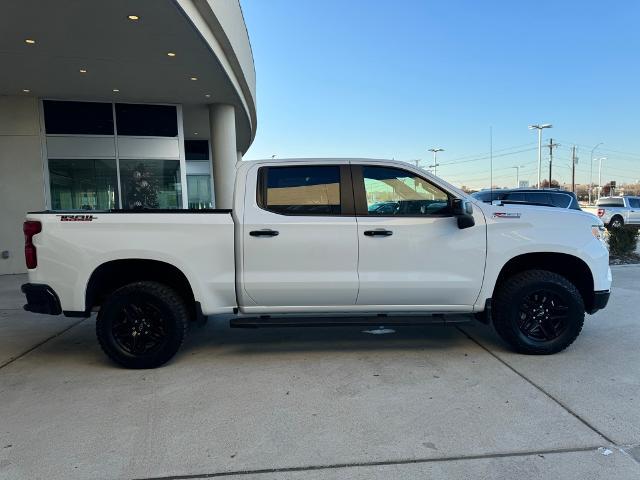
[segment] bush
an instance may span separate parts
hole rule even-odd
[[[629,255],[635,253],[638,242],[638,230],[636,227],[624,226],[620,228],[610,229],[608,239],[610,254],[616,256]]]

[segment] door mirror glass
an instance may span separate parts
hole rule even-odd
[[[452,199],[452,208],[453,214],[457,216],[460,215],[469,215],[473,214],[473,206],[471,202],[467,200],[456,198]]]
[[[457,218],[458,227],[461,229],[469,228],[475,225],[475,220],[473,214],[473,206],[471,202],[467,200],[456,198],[452,199],[452,209],[453,213]]]

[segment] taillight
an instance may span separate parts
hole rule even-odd
[[[23,225],[23,230],[25,237],[25,255],[26,265],[28,269],[33,269],[37,267],[37,257],[36,248],[32,241],[34,235],[41,232],[42,230],[41,222],[37,221],[25,221]]]
[[[600,207],[597,211],[597,215],[598,217],[602,217],[604,215],[605,211],[605,209],[601,208]]]

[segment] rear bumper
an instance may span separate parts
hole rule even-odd
[[[36,313],[55,315],[60,315],[62,311],[59,299],[57,295],[53,289],[47,285],[43,284],[36,284],[28,283],[22,285],[21,290],[26,295],[27,303],[23,306],[24,310]]]
[[[604,291],[594,291],[593,303],[588,313],[593,314],[598,311],[605,308],[608,303],[610,295],[610,290]]]

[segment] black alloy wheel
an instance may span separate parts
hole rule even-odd
[[[529,354],[553,354],[563,350],[573,343],[581,331],[584,322],[585,310],[583,297],[574,284],[565,277],[554,272],[543,270],[526,270],[504,279],[497,285],[493,301],[493,325],[499,336],[517,352]]]
[[[569,309],[561,297],[554,292],[546,289],[541,289],[524,296],[520,308],[518,325],[522,333],[532,340],[539,341],[551,341],[561,336],[567,328],[569,319],[568,314]]]
[[[104,352],[115,362],[127,368],[143,369],[161,366],[173,357],[183,343],[190,316],[183,298],[169,286],[154,281],[139,281],[117,289],[104,302],[97,316],[96,329],[97,338]]]
[[[112,326],[114,340],[124,351],[133,355],[142,355],[157,351],[167,342],[167,323],[160,310],[152,303],[142,301],[123,305]]]

